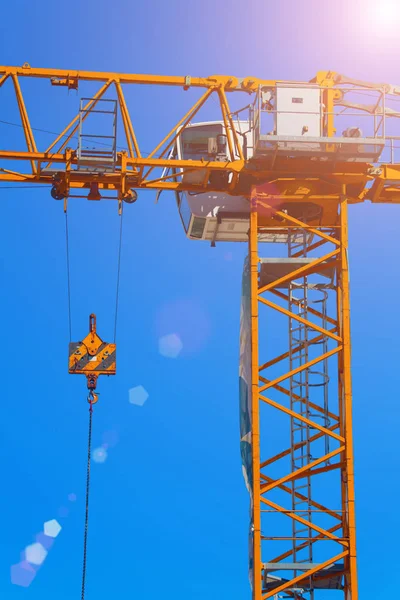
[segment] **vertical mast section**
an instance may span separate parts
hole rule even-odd
[[[259,268],[258,247],[258,226],[257,201],[254,197],[251,201],[249,249],[250,261],[250,291],[251,313],[251,415],[252,433],[251,437],[252,457],[252,496],[251,500],[252,520],[252,546],[253,566],[252,570],[253,576],[253,600],[262,600],[261,563],[261,529],[260,494],[260,439],[259,416],[259,393],[258,384],[259,378],[258,337],[259,333],[258,298],[258,272]]]
[[[298,204],[296,210],[269,206],[267,198],[252,197],[249,248],[251,323],[252,498],[251,568],[254,600],[267,600],[283,594],[298,600],[325,600],[331,589],[342,593],[343,600],[358,600],[356,568],[351,398],[349,303],[347,251],[347,201],[336,203],[330,220],[309,219]],[[268,245],[258,245],[272,228],[277,228],[279,236],[286,235],[290,258],[264,258]],[[339,389],[328,376],[328,364],[330,374],[338,373]],[[291,328],[299,334],[286,337]],[[276,332],[286,322],[281,335]],[[286,352],[281,343],[286,339]],[[290,438],[289,448],[284,442]]]
[[[345,600],[358,600],[357,564],[356,559],[356,535],[355,512],[354,467],[352,410],[351,352],[350,315],[348,248],[348,205],[344,187],[344,193],[340,208],[341,244],[339,285],[338,308],[343,346],[343,350],[340,357],[339,387],[340,401],[341,431],[346,441],[344,493],[343,504],[346,516],[346,521],[344,528],[349,541],[349,554],[346,561],[348,574],[345,587],[346,593]]]

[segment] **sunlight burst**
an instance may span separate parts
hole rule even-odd
[[[374,0],[369,0],[369,4],[365,6],[365,14],[369,22],[374,28],[376,32],[383,35],[392,31],[398,30],[400,23],[400,2],[397,0],[381,0],[379,3]]]

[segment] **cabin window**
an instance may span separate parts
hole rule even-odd
[[[183,130],[180,137],[181,139],[182,159],[187,160],[200,160],[202,159],[209,160],[208,148],[209,148],[208,142],[209,138],[216,138],[217,135],[223,133],[221,124],[211,124],[209,125],[188,127]]]
[[[181,192],[179,195],[179,199],[178,203],[180,216],[186,233],[188,232],[191,216],[191,210],[188,203],[187,199],[186,194]]]
[[[203,237],[203,234],[206,223],[206,218],[194,217],[193,222],[193,223],[190,234],[191,236],[192,237],[200,239]]]

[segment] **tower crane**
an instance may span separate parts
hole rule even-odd
[[[400,87],[354,80],[331,71],[321,71],[309,82],[296,82],[216,75],[207,78],[163,76],[34,68],[25,63],[22,67],[0,67],[0,86],[13,86],[27,146],[15,151],[0,146],[0,182],[48,184],[53,198],[62,201],[66,212],[71,196],[96,201],[108,196],[115,199],[119,210],[136,201],[140,189],[172,190],[187,238],[215,243],[228,241],[248,243],[249,253],[244,266],[240,331],[240,443],[243,471],[250,496],[249,574],[253,600],[285,597],[297,600],[332,597],[358,600],[353,450],[348,245],[348,205],[364,202],[400,203],[400,164],[395,161],[400,113],[396,109]],[[142,85],[199,90],[199,98],[147,156],[142,153],[124,94],[125,88]],[[81,99],[78,113],[46,149],[38,149],[21,85],[24,79],[47,79],[53,88],[78,91],[85,82],[98,83],[99,89],[91,98]],[[115,372],[114,345],[105,345],[97,335],[92,314],[89,340],[96,344],[93,356],[100,373]],[[79,362],[73,354],[82,351],[82,342],[71,345],[70,370],[86,374],[92,403],[96,379],[88,361]],[[195,122],[201,108],[214,97],[221,113],[219,120]],[[85,128],[95,113],[101,113],[109,144],[101,146],[104,130],[86,135]],[[282,348],[276,349],[267,336],[272,323],[279,332]],[[126,150],[117,149],[116,121],[122,122]],[[279,438],[269,430],[269,417],[274,412],[281,426]],[[233,111],[229,101],[243,99],[243,106]],[[100,360],[96,350],[107,347],[109,351]],[[84,145],[89,137],[96,147]]]

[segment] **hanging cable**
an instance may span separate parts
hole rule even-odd
[[[90,481],[91,453],[92,437],[92,428],[93,404],[97,402],[99,396],[93,391],[96,388],[97,374],[87,378],[89,391],[88,401],[90,405],[89,412],[89,422],[88,441],[87,464],[86,491],[85,516],[83,547],[82,578],[81,596],[81,600],[85,600],[86,573],[87,569],[87,551],[88,535],[89,513]],[[120,219],[118,256],[116,291],[115,318],[114,329],[114,343],[116,338],[118,311],[120,278],[122,245],[123,221],[123,212]],[[66,210],[65,215],[66,249],[67,269],[68,295],[69,330],[70,336],[70,341],[72,341],[71,297],[70,270],[69,243],[68,214]],[[94,318],[94,332],[95,330],[95,316],[91,315],[90,319]]]
[[[20,185],[16,184],[18,185],[8,185],[6,186],[0,185],[0,190],[7,189],[13,189],[40,188],[47,188],[50,186],[44,185]]]
[[[69,327],[69,331],[70,343],[72,340],[72,330],[71,307],[71,296],[70,273],[70,269],[69,246],[69,241],[68,218],[68,211],[65,211],[65,221],[66,243],[66,249],[67,271],[67,280],[68,302],[68,313]]]
[[[89,523],[89,506],[90,484],[90,474],[91,452],[92,428],[93,404],[91,394],[88,399],[90,405],[89,410],[89,420],[88,443],[87,468],[86,489],[86,500],[85,521],[84,534],[83,553],[82,576],[82,581],[81,600],[84,600],[85,596],[86,573],[87,557],[88,521]]]
[[[52,131],[35,127],[31,127],[32,131],[36,131],[38,132],[57,136],[59,133]],[[24,127],[23,125],[18,123],[2,120],[0,120],[0,124],[5,125],[21,128],[23,129]],[[97,140],[95,144],[110,148],[113,147],[112,144],[101,142]],[[124,151],[130,150],[126,147],[117,145],[117,149]],[[77,139],[80,137],[74,134],[70,139]],[[149,152],[142,151],[142,155],[148,155],[151,153]],[[61,137],[68,137],[68,134],[65,134]],[[158,157],[159,153],[153,156]]]
[[[116,291],[115,319],[114,328],[114,343],[116,342],[117,324],[118,314],[119,296],[120,274],[121,260],[122,244],[123,222],[123,210],[120,217],[119,247],[118,252],[117,280]]]
[[[65,223],[66,245],[67,276],[68,309],[69,332],[70,342],[72,341],[72,322],[71,299],[71,286],[70,267],[69,244],[68,212],[66,210],[65,215]],[[114,344],[116,339],[118,315],[119,299],[120,276],[121,266],[122,243],[123,227],[123,211],[120,218],[118,253],[117,271],[116,292],[115,312],[114,329]]]
[[[59,134],[56,132],[40,128],[32,127],[31,128],[32,130],[38,132],[56,136]],[[0,124],[17,127],[19,128],[23,128],[25,127],[21,124],[17,123],[3,120],[0,120]],[[107,143],[101,142],[96,140],[96,144],[107,147],[112,147],[112,145]],[[79,136],[75,135],[70,137],[73,139],[78,139]],[[128,150],[128,148],[122,147],[118,147],[122,150]],[[61,137],[68,137],[68,134],[65,134]]]

